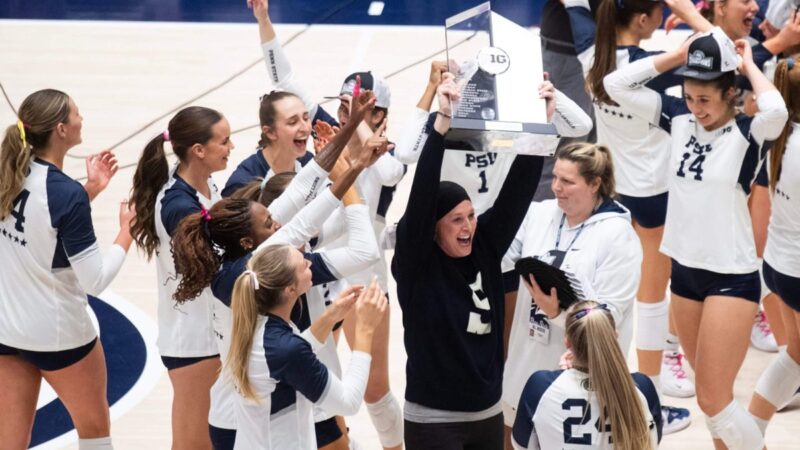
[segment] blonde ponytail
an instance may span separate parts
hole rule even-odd
[[[5,219],[11,211],[14,201],[20,192],[25,178],[26,170],[31,158],[31,154],[26,144],[23,144],[23,140],[17,125],[12,125],[7,128],[5,137],[0,147],[0,220]]]
[[[51,89],[46,89],[32,93],[20,105],[17,123],[8,127],[0,148],[0,220],[5,219],[12,211],[14,202],[21,191],[32,156],[36,150],[40,150],[46,147],[53,129],[60,123],[67,123],[69,118],[69,97],[63,92]]]
[[[606,307],[593,301],[585,301],[574,305],[567,311],[566,334],[571,344],[574,357],[574,366],[584,368],[589,374],[590,391],[596,393],[599,406],[600,424],[610,424],[614,450],[651,450],[652,445],[648,423],[645,419],[645,411],[621,350],[618,344],[613,317]],[[601,440],[606,442],[605,427],[601,427]]]
[[[245,398],[258,400],[248,378],[249,356],[258,316],[258,309],[250,273],[246,272],[238,277],[234,286],[231,305],[233,320],[231,346],[226,364],[226,368],[231,371],[235,383],[239,391]]]
[[[258,401],[257,395],[250,383],[248,376],[249,358],[255,332],[258,316],[265,315],[284,301],[284,291],[296,281],[295,272],[296,268],[290,262],[292,248],[287,245],[273,245],[256,252],[248,263],[246,271],[237,278],[233,290],[231,307],[233,316],[231,346],[225,368],[231,373],[240,393],[246,398]]]

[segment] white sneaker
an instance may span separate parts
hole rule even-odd
[[[682,398],[691,397],[695,395],[695,387],[693,383],[689,378],[683,368],[683,360],[684,356],[678,352],[671,352],[665,351],[663,357],[660,378],[662,393],[668,396]]]
[[[755,318],[751,331],[750,344],[757,349],[766,352],[778,352],[778,346],[770,327],[765,313],[761,310],[759,310]]]
[[[682,430],[688,427],[691,423],[690,413],[688,409],[668,406],[661,406],[662,418],[662,435],[668,435]]]

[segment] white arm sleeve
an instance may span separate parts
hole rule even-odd
[[[290,92],[301,98],[309,112],[309,117],[313,118],[316,114],[317,110],[319,106],[308,91],[297,81],[289,61],[284,52],[280,43],[276,37],[272,41],[262,44],[262,49],[265,60],[266,67],[272,83],[275,88]]]
[[[326,220],[320,231],[315,248],[322,248],[336,241],[337,239],[345,234],[347,230],[345,212],[342,206],[335,211],[333,215]]]
[[[302,168],[292,180],[284,192],[276,199],[272,202],[268,208],[273,218],[281,224],[289,222],[294,215],[313,200],[317,194],[325,184],[328,174],[316,161],[312,159]]]
[[[781,133],[788,119],[788,112],[784,101],[780,93],[776,90],[770,90],[759,94],[756,100],[758,110],[751,124],[751,133],[758,143],[760,144],[767,140],[772,140],[777,138]]]
[[[382,186],[395,186],[402,178],[404,174],[404,169],[403,164],[390,154],[386,153],[379,158],[370,168],[376,175],[378,180]]]
[[[356,414],[360,407],[365,391],[371,363],[371,356],[365,352],[356,351],[352,353],[350,365],[342,380],[338,379],[334,373],[329,370],[328,379],[329,380],[324,393],[315,404],[330,414],[347,416]]]
[[[658,126],[662,108],[662,102],[661,95],[651,89],[646,87],[645,84],[660,74],[654,67],[654,57],[649,57],[634,62],[615,71],[604,78],[604,86],[610,97],[626,110],[647,121],[654,125]]]
[[[345,212],[348,234],[348,239],[345,246],[329,251],[321,252],[322,257],[331,273],[338,279],[342,279],[366,269],[379,260],[380,256],[377,242],[367,206],[362,204],[355,204],[346,207]]]
[[[566,137],[578,137],[587,135],[591,131],[593,124],[591,118],[572,100],[560,91],[556,90],[555,100],[556,102],[555,113],[552,121],[561,136]]]
[[[101,254],[98,244],[96,242],[80,253],[68,258],[73,271],[81,287],[90,295],[96,296],[106,289],[118,273],[121,268],[126,256],[126,251],[119,245],[113,244],[105,256]]]
[[[329,216],[333,213],[340,203],[330,190],[326,189],[309,204],[305,207],[292,219],[269,238],[259,245],[256,252],[268,246],[273,245],[287,244],[296,247],[304,246],[317,232],[319,228]]]
[[[426,124],[428,120],[429,112],[416,106],[413,112],[402,132],[394,151],[397,159],[404,164],[410,165],[417,162],[427,139],[428,135],[425,131]]]

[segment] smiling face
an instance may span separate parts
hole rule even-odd
[[[258,202],[251,202],[251,234],[250,238],[251,242],[248,241],[246,251],[258,246],[269,238],[280,228],[280,224],[274,219],[268,209]]]
[[[692,112],[698,123],[707,130],[713,130],[725,124],[733,116],[734,112],[730,99],[735,94],[732,89],[724,95],[722,90],[712,84],[695,81],[687,78],[684,82],[684,96],[688,109]]]
[[[552,190],[557,200],[559,208],[569,217],[589,217],[597,202],[600,182],[599,177],[589,182],[580,174],[579,167],[575,162],[563,159],[556,159],[553,170]]]
[[[270,126],[262,126],[262,131],[270,141],[270,146],[281,152],[290,152],[297,157],[303,156],[306,151],[306,144],[311,133],[311,126],[308,111],[301,99],[292,95],[275,101],[273,105],[275,112],[274,123]]]
[[[718,0],[714,2],[714,25],[719,25],[732,40],[741,39],[749,36],[752,29],[753,21],[759,9],[758,3],[754,0],[727,0],[723,2]]]
[[[477,225],[477,220],[471,200],[465,200],[457,205],[437,222],[436,229],[435,240],[445,254],[454,258],[459,258],[471,255],[473,241]]]
[[[212,137],[204,144],[197,144],[198,148],[195,149],[195,153],[202,161],[205,166],[212,172],[223,170],[227,167],[227,162],[234,145],[231,140],[231,132],[229,122],[224,117],[211,127]]]

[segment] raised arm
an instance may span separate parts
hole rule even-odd
[[[574,101],[558,90],[555,90],[555,111],[552,122],[555,126],[560,136],[569,137],[579,137],[587,135],[593,127],[593,123],[591,119]]]
[[[315,117],[319,105],[301,83],[296,79],[290,63],[281,46],[269,16],[268,7],[268,0],[248,0],[248,4],[252,7],[254,16],[258,22],[259,28],[260,40],[267,70],[272,83],[275,88],[290,92],[301,98],[309,112],[309,117]]]
[[[431,134],[427,139],[417,165],[406,210],[397,227],[397,243],[395,251],[395,261],[400,265],[400,270],[418,268],[428,255],[428,250],[433,242],[436,223],[436,194],[439,188],[441,168],[444,155],[444,134],[449,130],[452,112],[451,101],[457,100],[459,93],[452,74],[445,72],[441,85],[437,88],[440,108],[436,116]]]
[[[331,250],[318,252],[333,275],[340,279],[345,278],[368,268],[380,259],[378,246],[367,206],[363,204],[358,203],[349,205],[345,209],[345,218],[347,226],[347,242],[345,246]]]
[[[590,70],[594,62],[594,54],[595,34],[596,25],[591,10],[590,4],[588,0],[564,0],[564,5],[569,16],[574,45],[583,70],[584,75]]]
[[[738,68],[741,73],[748,78],[756,98],[758,109],[752,122],[750,130],[752,135],[760,144],[767,140],[776,139],[781,133],[788,118],[788,112],[784,100],[776,88],[756,65],[748,42],[742,39],[735,42],[737,52],[742,58],[742,62]]]
[[[444,61],[432,61],[429,78],[422,96],[410,116],[404,128],[395,148],[395,157],[404,164],[412,164],[417,163],[428,136],[429,124],[433,123],[429,118],[429,114],[436,92],[438,86],[441,82],[443,73],[447,70],[447,63]]]
[[[621,68],[605,77],[604,86],[610,97],[627,111],[667,131],[671,131],[671,120],[674,116],[688,111],[683,100],[678,98],[656,92],[645,85],[659,75],[680,65],[685,61],[685,46],[680,49],[639,60]]]

